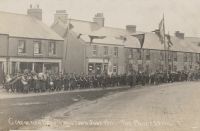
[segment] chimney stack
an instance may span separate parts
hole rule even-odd
[[[181,31],[176,31],[175,34],[176,37],[180,39],[184,39],[184,33],[179,32]]]
[[[54,23],[55,23],[59,20],[60,20],[64,23],[67,23],[68,18],[68,14],[67,14],[66,10],[57,10],[55,15],[54,16]]]
[[[39,5],[38,5],[35,7],[31,6],[33,5],[31,4],[29,9],[27,10],[27,14],[30,15],[30,16],[42,21],[42,9],[39,8]]]
[[[136,33],[136,25],[126,25],[126,31],[129,33]]]
[[[102,27],[104,27],[104,23],[105,19],[103,15],[103,13],[99,13],[95,14],[95,15],[93,19],[93,23],[94,22],[101,26]]]

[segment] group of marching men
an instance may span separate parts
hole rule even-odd
[[[44,92],[48,91],[49,92],[65,90],[83,89],[88,88],[102,88],[120,86],[128,86],[133,87],[137,85],[157,85],[163,83],[169,83],[177,81],[191,81],[200,79],[200,73],[199,71],[193,72],[186,72],[182,71],[174,72],[161,72],[157,71],[153,73],[130,71],[132,72],[128,74],[118,75],[110,75],[103,73],[105,74],[97,75],[89,75],[81,74],[69,73],[71,74],[65,73],[54,74],[48,73],[23,72],[23,74],[19,74],[19,73],[12,77],[10,75],[6,76],[4,84],[4,88],[9,92],[18,92],[22,93],[35,92]]]

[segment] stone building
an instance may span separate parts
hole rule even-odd
[[[87,74],[94,73],[101,73],[106,72],[109,74],[115,73],[119,74],[128,73],[132,70],[141,71],[146,71],[151,72],[168,70],[169,71],[179,71],[183,70],[188,71],[193,71],[199,69],[200,54],[200,38],[193,38],[185,37],[184,33],[178,31],[170,38],[173,44],[168,50],[166,41],[166,48],[164,48],[164,44],[161,43],[158,37],[155,33],[151,32],[142,32],[137,30],[135,25],[127,25],[125,29],[121,29],[112,27],[108,27],[104,25],[105,19],[102,13],[97,13],[94,17],[92,22],[74,19],[69,19],[66,11],[62,10],[56,12],[55,16],[55,20],[52,26],[52,29],[65,39],[65,47],[64,56],[65,60],[64,67],[67,72],[75,72],[79,73],[83,72]],[[138,34],[145,34],[145,39],[144,44],[142,50],[139,42],[137,38],[130,35],[136,35]],[[101,39],[95,39],[91,42],[89,36],[105,36]]]
[[[144,45],[142,49],[139,48],[139,42],[133,43],[132,38],[129,38],[125,44],[126,60],[126,66],[127,72],[131,70],[131,69],[151,72],[168,70],[169,71],[183,71],[181,70],[190,71],[194,71],[198,69],[199,69],[200,54],[200,47],[198,44],[200,40],[199,38],[193,38],[193,42],[192,39],[188,37],[184,37],[184,33],[179,33],[181,32],[177,31],[174,36],[171,36],[171,40],[173,44],[173,45],[165,50],[164,49],[164,44],[161,44],[161,43],[157,35],[153,33],[149,32],[150,33],[145,33],[145,38]],[[167,42],[166,43],[166,47],[168,47]]]
[[[63,48],[64,40],[56,33],[50,28],[42,22],[42,11],[38,6],[34,7],[31,5],[27,12],[27,15],[4,12],[0,11],[0,68],[2,73],[9,74],[13,74],[18,72],[22,72],[26,69],[33,71],[40,72],[47,70],[51,70],[53,72],[58,72],[62,70],[62,62],[63,52],[62,54]]]
[[[123,38],[118,37],[126,35],[126,30],[117,28],[107,27],[104,26],[104,17],[102,13],[98,13],[93,17],[93,22],[74,19],[68,19],[66,11],[57,11],[55,15],[55,21],[53,25],[52,24],[52,29],[56,31],[61,36],[65,39],[65,49],[64,56],[65,60],[65,65],[64,67],[66,72],[73,72],[80,73],[82,72],[88,74],[93,74],[95,73],[100,74],[105,72],[109,74],[123,74],[125,71],[125,62]],[[99,39],[95,39],[91,42],[90,36],[97,36],[104,37]]]

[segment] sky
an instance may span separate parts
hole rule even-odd
[[[93,16],[98,12],[104,13],[105,21],[105,26],[109,26],[123,28],[127,25],[136,25],[138,31],[145,31],[149,32],[156,29],[164,14],[166,31],[173,35],[175,31],[179,31],[184,32],[186,36],[195,37],[200,37],[200,0],[0,0],[0,11],[13,12],[15,13],[26,14],[27,10],[31,4],[39,4],[43,11],[43,22],[50,26],[53,22],[53,18],[56,10],[66,10],[70,18],[83,20],[92,21]]]

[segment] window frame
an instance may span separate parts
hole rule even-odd
[[[174,62],[174,55],[173,57],[174,53],[173,55],[174,52],[170,51],[168,51],[168,55],[167,58],[168,56],[168,60],[170,63],[173,59]],[[171,68],[173,68],[172,66]]]
[[[142,60],[142,49],[137,48],[137,60]]]
[[[173,65],[173,71],[177,72],[175,71],[177,71],[177,66],[175,65]]]
[[[189,62],[193,62],[193,53],[189,53]]]
[[[57,51],[56,53],[56,42],[54,41],[50,41],[49,44],[49,54],[52,55],[56,55]],[[52,46],[53,44],[53,48],[52,50]]]
[[[98,46],[96,45],[92,45],[92,54],[93,56],[97,56],[98,52]]]
[[[39,41],[35,41],[33,42],[34,46],[34,54],[37,55],[43,54],[42,53],[42,42],[38,40]],[[38,52],[38,54],[35,50],[35,45],[38,44],[38,49],[39,47]]]
[[[178,61],[178,52],[174,51],[173,54],[173,61]]]
[[[198,61],[200,61],[200,53],[196,53],[198,54]]]
[[[163,51],[160,51],[160,60],[163,61],[164,61],[165,58],[164,53]]]
[[[104,50],[104,56],[107,56],[109,53],[109,47],[107,46],[103,46]]]
[[[19,40],[18,47],[18,54],[25,54],[26,52],[26,41],[24,40]],[[22,44],[21,42],[23,42],[23,48],[22,50],[24,51],[20,52],[20,44]]]
[[[200,61],[199,60],[199,56],[197,52],[195,56],[196,62]]]
[[[118,68],[117,64],[114,64],[113,67],[113,73],[118,73]],[[115,70],[117,71],[114,71]]]
[[[145,59],[147,60],[151,60],[151,56],[150,49],[146,49],[145,52]]]
[[[186,62],[188,61],[188,57],[186,51],[183,55],[183,59],[185,63]]]
[[[114,54],[113,52],[114,56],[118,57],[119,53],[119,48],[118,47],[114,47]]]
[[[133,50],[134,49],[130,48],[128,50],[128,58],[133,58]]]

